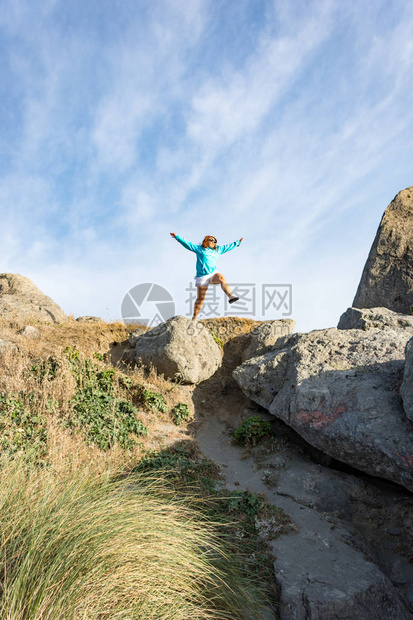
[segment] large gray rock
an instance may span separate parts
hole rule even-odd
[[[359,308],[386,307],[397,312],[407,313],[413,304],[413,187],[409,187],[399,193],[385,210],[372,246],[352,305]]]
[[[39,290],[29,278],[16,274],[4,273],[0,275],[0,316],[10,319],[19,319],[24,318],[29,319],[36,318],[42,322],[57,323],[65,321],[68,317],[54,301]]]
[[[250,359],[234,370],[233,376],[246,395],[292,427],[309,443],[333,457],[370,474],[391,480],[413,491],[413,424],[405,416],[399,390],[403,378],[405,346],[411,335],[409,330],[373,329],[364,332],[360,330],[340,330],[332,328],[293,336],[290,345],[279,351],[275,351]]]
[[[375,564],[367,559],[362,551],[357,549],[357,543],[346,528],[338,520],[330,521],[312,509],[302,505],[298,506],[292,499],[279,497],[276,504],[290,514],[298,526],[298,533],[281,536],[271,544],[275,556],[274,567],[275,576],[280,592],[280,620],[404,620],[412,617],[390,581]]]
[[[338,329],[360,329],[365,330],[373,328],[385,329],[389,328],[396,329],[410,329],[413,336],[413,316],[395,312],[384,307],[378,308],[365,308],[361,309],[352,307],[347,309],[341,316],[338,325]]]
[[[296,527],[296,531],[279,535],[275,540],[271,540],[271,520],[256,520],[256,525],[261,535],[267,539],[274,553],[274,569],[280,597],[279,617],[283,620],[316,618],[320,620],[404,620],[412,617],[400,596],[390,581],[375,564],[369,549],[356,533],[336,516],[320,511],[329,510],[335,513],[337,508],[349,503],[350,495],[346,488],[355,486],[355,499],[359,496],[357,483],[350,476],[342,475],[345,479],[344,484],[330,479],[335,476],[324,469],[319,472],[317,467],[304,458],[298,461],[296,455],[286,448],[283,452],[285,471],[280,471],[279,459],[273,454],[268,455],[265,466],[270,467],[277,458],[275,466],[279,480],[275,485],[266,486],[263,480],[263,470],[256,467],[252,455],[248,456],[242,453],[239,447],[229,442],[227,423],[213,415],[205,422],[197,434],[198,443],[204,454],[222,466],[228,489],[265,493],[268,501],[287,513]],[[292,470],[289,478],[296,485],[293,489],[285,478]],[[311,491],[318,484],[323,490]],[[304,478],[303,474],[309,471],[310,475]],[[371,510],[371,501],[367,509]],[[334,497],[327,498],[327,493]]]
[[[400,391],[403,401],[403,405],[406,415],[409,420],[413,421],[413,338],[408,341],[406,346],[405,353],[406,358],[404,371],[403,382],[401,386]]]
[[[208,330],[200,323],[182,316],[175,316],[139,337],[136,342],[136,360],[140,360],[145,364],[153,364],[159,373],[163,373],[167,378],[180,380],[184,383],[196,384],[210,377],[217,370],[221,363],[222,355],[220,347],[216,344]]]
[[[264,353],[273,348],[282,348],[288,340],[289,336],[293,333],[295,326],[295,321],[290,319],[282,319],[278,320],[266,321],[257,326],[251,333],[251,338],[249,343],[243,353],[243,361]]]

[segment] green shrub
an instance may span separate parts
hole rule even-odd
[[[180,425],[181,423],[186,421],[191,418],[191,413],[187,404],[183,403],[179,403],[171,410],[171,416],[173,421],[176,425]]]
[[[144,402],[148,409],[154,411],[159,411],[165,413],[167,412],[167,404],[165,399],[163,395],[161,394],[145,388],[143,390],[141,395]]]
[[[132,448],[136,442],[136,437],[146,435],[148,431],[145,425],[137,418],[138,410],[130,401],[117,397],[115,390],[115,383],[116,371],[113,367],[103,368],[89,359],[82,360],[76,349],[67,348],[66,353],[77,381],[77,391],[71,402],[72,410],[66,424],[71,428],[80,430],[84,437],[89,443],[93,443],[102,450],[106,450],[117,444],[126,449]]]
[[[245,420],[243,424],[234,431],[234,438],[240,443],[246,445],[255,445],[263,439],[271,434],[271,423],[258,416],[251,416]]]
[[[47,436],[46,418],[34,412],[37,408],[35,394],[32,392],[24,392],[22,391],[15,394],[12,393],[0,395],[0,450],[10,454],[14,454],[20,451],[35,450],[41,456],[46,452]],[[47,404],[49,405],[50,399]]]
[[[35,364],[30,368],[30,371],[42,380],[46,379],[51,380],[55,378],[58,369],[60,364],[57,359],[50,355],[47,359],[41,360]]]
[[[236,513],[244,513],[249,516],[254,516],[260,512],[266,505],[266,500],[262,496],[246,491],[241,492],[233,492],[228,500],[229,511]]]

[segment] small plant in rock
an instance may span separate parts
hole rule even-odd
[[[171,416],[173,421],[176,425],[180,425],[191,418],[191,414],[188,405],[184,403],[179,403],[171,410]]]
[[[408,313],[409,315],[413,315],[413,306],[410,306],[409,309]]]
[[[159,411],[163,413],[167,413],[167,404],[165,399],[163,395],[148,389],[144,389],[142,392],[142,398],[145,404],[149,410],[155,411]]]
[[[263,419],[259,416],[251,416],[245,420],[243,424],[234,431],[234,437],[240,444],[246,445],[255,446],[263,439],[271,435],[271,426],[270,422]]]
[[[212,331],[210,332],[213,339],[218,345],[219,346],[222,348],[224,347],[224,344],[222,340]]]

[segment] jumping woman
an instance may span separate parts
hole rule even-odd
[[[174,233],[169,234],[187,249],[196,253],[197,258],[196,269],[195,284],[197,288],[197,297],[194,307],[193,320],[196,320],[205,298],[209,284],[220,284],[222,289],[229,299],[230,304],[235,302],[240,298],[233,295],[227,282],[222,274],[217,271],[216,264],[218,256],[231,250],[240,245],[244,238],[242,238],[229,244],[218,246],[215,236],[206,235],[201,245],[197,245],[187,241],[182,237]]]

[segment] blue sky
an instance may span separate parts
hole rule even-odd
[[[219,258],[219,269],[230,283],[249,283],[256,293],[256,306],[242,309],[254,318],[282,318],[282,311],[271,307],[263,314],[261,295],[263,284],[292,284],[292,315],[300,331],[333,326],[352,301],[382,213],[398,191],[413,184],[413,3],[409,1],[267,0],[5,0],[0,7],[0,123],[0,183],[2,271],[26,275],[70,315],[94,314],[109,320],[120,318],[122,300],[129,290],[140,283],[156,283],[168,289],[175,303],[176,315],[189,313],[188,288],[195,274],[195,257],[170,238],[171,230],[196,243],[211,233],[223,244],[244,237],[241,247]]]

